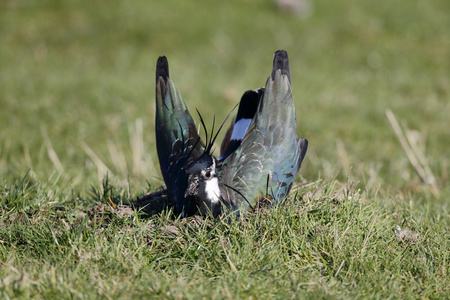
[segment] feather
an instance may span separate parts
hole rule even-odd
[[[163,56],[157,60],[156,75],[156,136],[157,150],[162,174],[169,194],[170,200],[174,205],[176,213],[184,213],[190,214],[194,209],[190,203],[190,199],[185,199],[184,194],[187,184],[187,178],[183,171],[185,166],[202,155],[205,150],[205,146],[197,132],[195,124],[180,94],[176,89],[172,81],[169,76],[169,68],[167,58]]]

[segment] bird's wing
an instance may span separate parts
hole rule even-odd
[[[244,208],[253,204],[262,195],[268,194],[276,201],[282,201],[287,195],[298,172],[307,148],[307,141],[301,138],[297,140],[296,131],[296,121],[295,108],[290,83],[290,74],[289,63],[286,51],[281,50],[274,53],[273,70],[267,81],[263,98],[259,102],[259,106],[247,132],[239,148],[219,165],[221,181],[225,184],[234,188],[229,191],[235,197],[228,197],[235,203],[227,204],[234,209]]]
[[[167,58],[163,56],[157,60],[156,75],[156,137],[157,149],[161,171],[169,193],[171,200],[175,206],[176,211],[180,213],[189,208],[189,203],[184,197],[184,193],[187,186],[187,178],[182,169],[185,166],[202,155],[205,149],[204,143],[199,136],[194,122],[180,94],[176,89],[172,81],[169,76],[169,70]]]
[[[224,189],[228,195],[226,197],[222,197],[225,201],[225,206],[232,210],[244,210],[254,205],[256,200],[266,194],[266,186],[270,177],[271,170],[273,169],[273,156],[264,145],[264,137],[256,124],[252,124],[248,131],[239,148],[237,149],[220,164],[218,165],[220,181],[225,187]]]
[[[265,93],[255,117],[255,121],[265,138],[264,144],[273,155],[273,161],[274,167],[271,176],[271,193],[273,198],[278,201],[282,201],[287,196],[294,181],[297,175],[306,152],[308,144],[307,140],[296,136],[296,118],[294,98],[292,94],[289,61],[287,52],[283,50],[278,50],[274,55],[273,67],[271,75],[267,80]]]

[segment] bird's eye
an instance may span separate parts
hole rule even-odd
[[[208,169],[205,173],[205,178],[208,179],[211,177],[211,171],[209,170]]]

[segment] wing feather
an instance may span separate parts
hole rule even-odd
[[[179,213],[190,210],[190,201],[184,198],[184,193],[187,186],[187,178],[183,171],[183,167],[199,157],[203,154],[205,147],[197,132],[196,127],[191,115],[182,98],[169,76],[169,69],[167,59],[163,56],[158,59],[156,71],[156,137],[157,149],[161,170],[169,195],[171,201],[175,206],[175,210]]]
[[[239,148],[220,165],[221,180],[239,191],[246,199],[237,194],[230,205],[233,209],[245,209],[248,201],[252,204],[262,195],[269,194],[275,201],[280,202],[287,196],[294,181],[306,152],[308,143],[304,138],[297,139],[296,132],[296,118],[294,100],[291,89],[289,60],[285,50],[275,51],[272,72],[266,83],[264,95],[259,104],[251,124]]]

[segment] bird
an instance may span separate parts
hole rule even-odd
[[[286,50],[279,50],[274,53],[272,70],[265,87],[245,92],[241,99],[237,114],[232,121],[221,144],[220,157],[216,158],[212,153],[212,147],[225,121],[215,135],[213,128],[209,139],[205,124],[200,114],[200,120],[205,130],[206,144],[198,135],[195,124],[183,100],[170,79],[167,59],[163,57],[158,58],[156,74],[156,134],[157,148],[161,171],[166,185],[167,195],[176,212],[186,216],[199,212],[203,215],[210,215],[217,217],[226,213],[235,213],[238,218],[240,213],[250,208],[263,199],[275,204],[280,203],[287,197],[305,156],[308,145],[307,139],[296,137],[296,118],[294,100],[292,95],[289,60]]]

